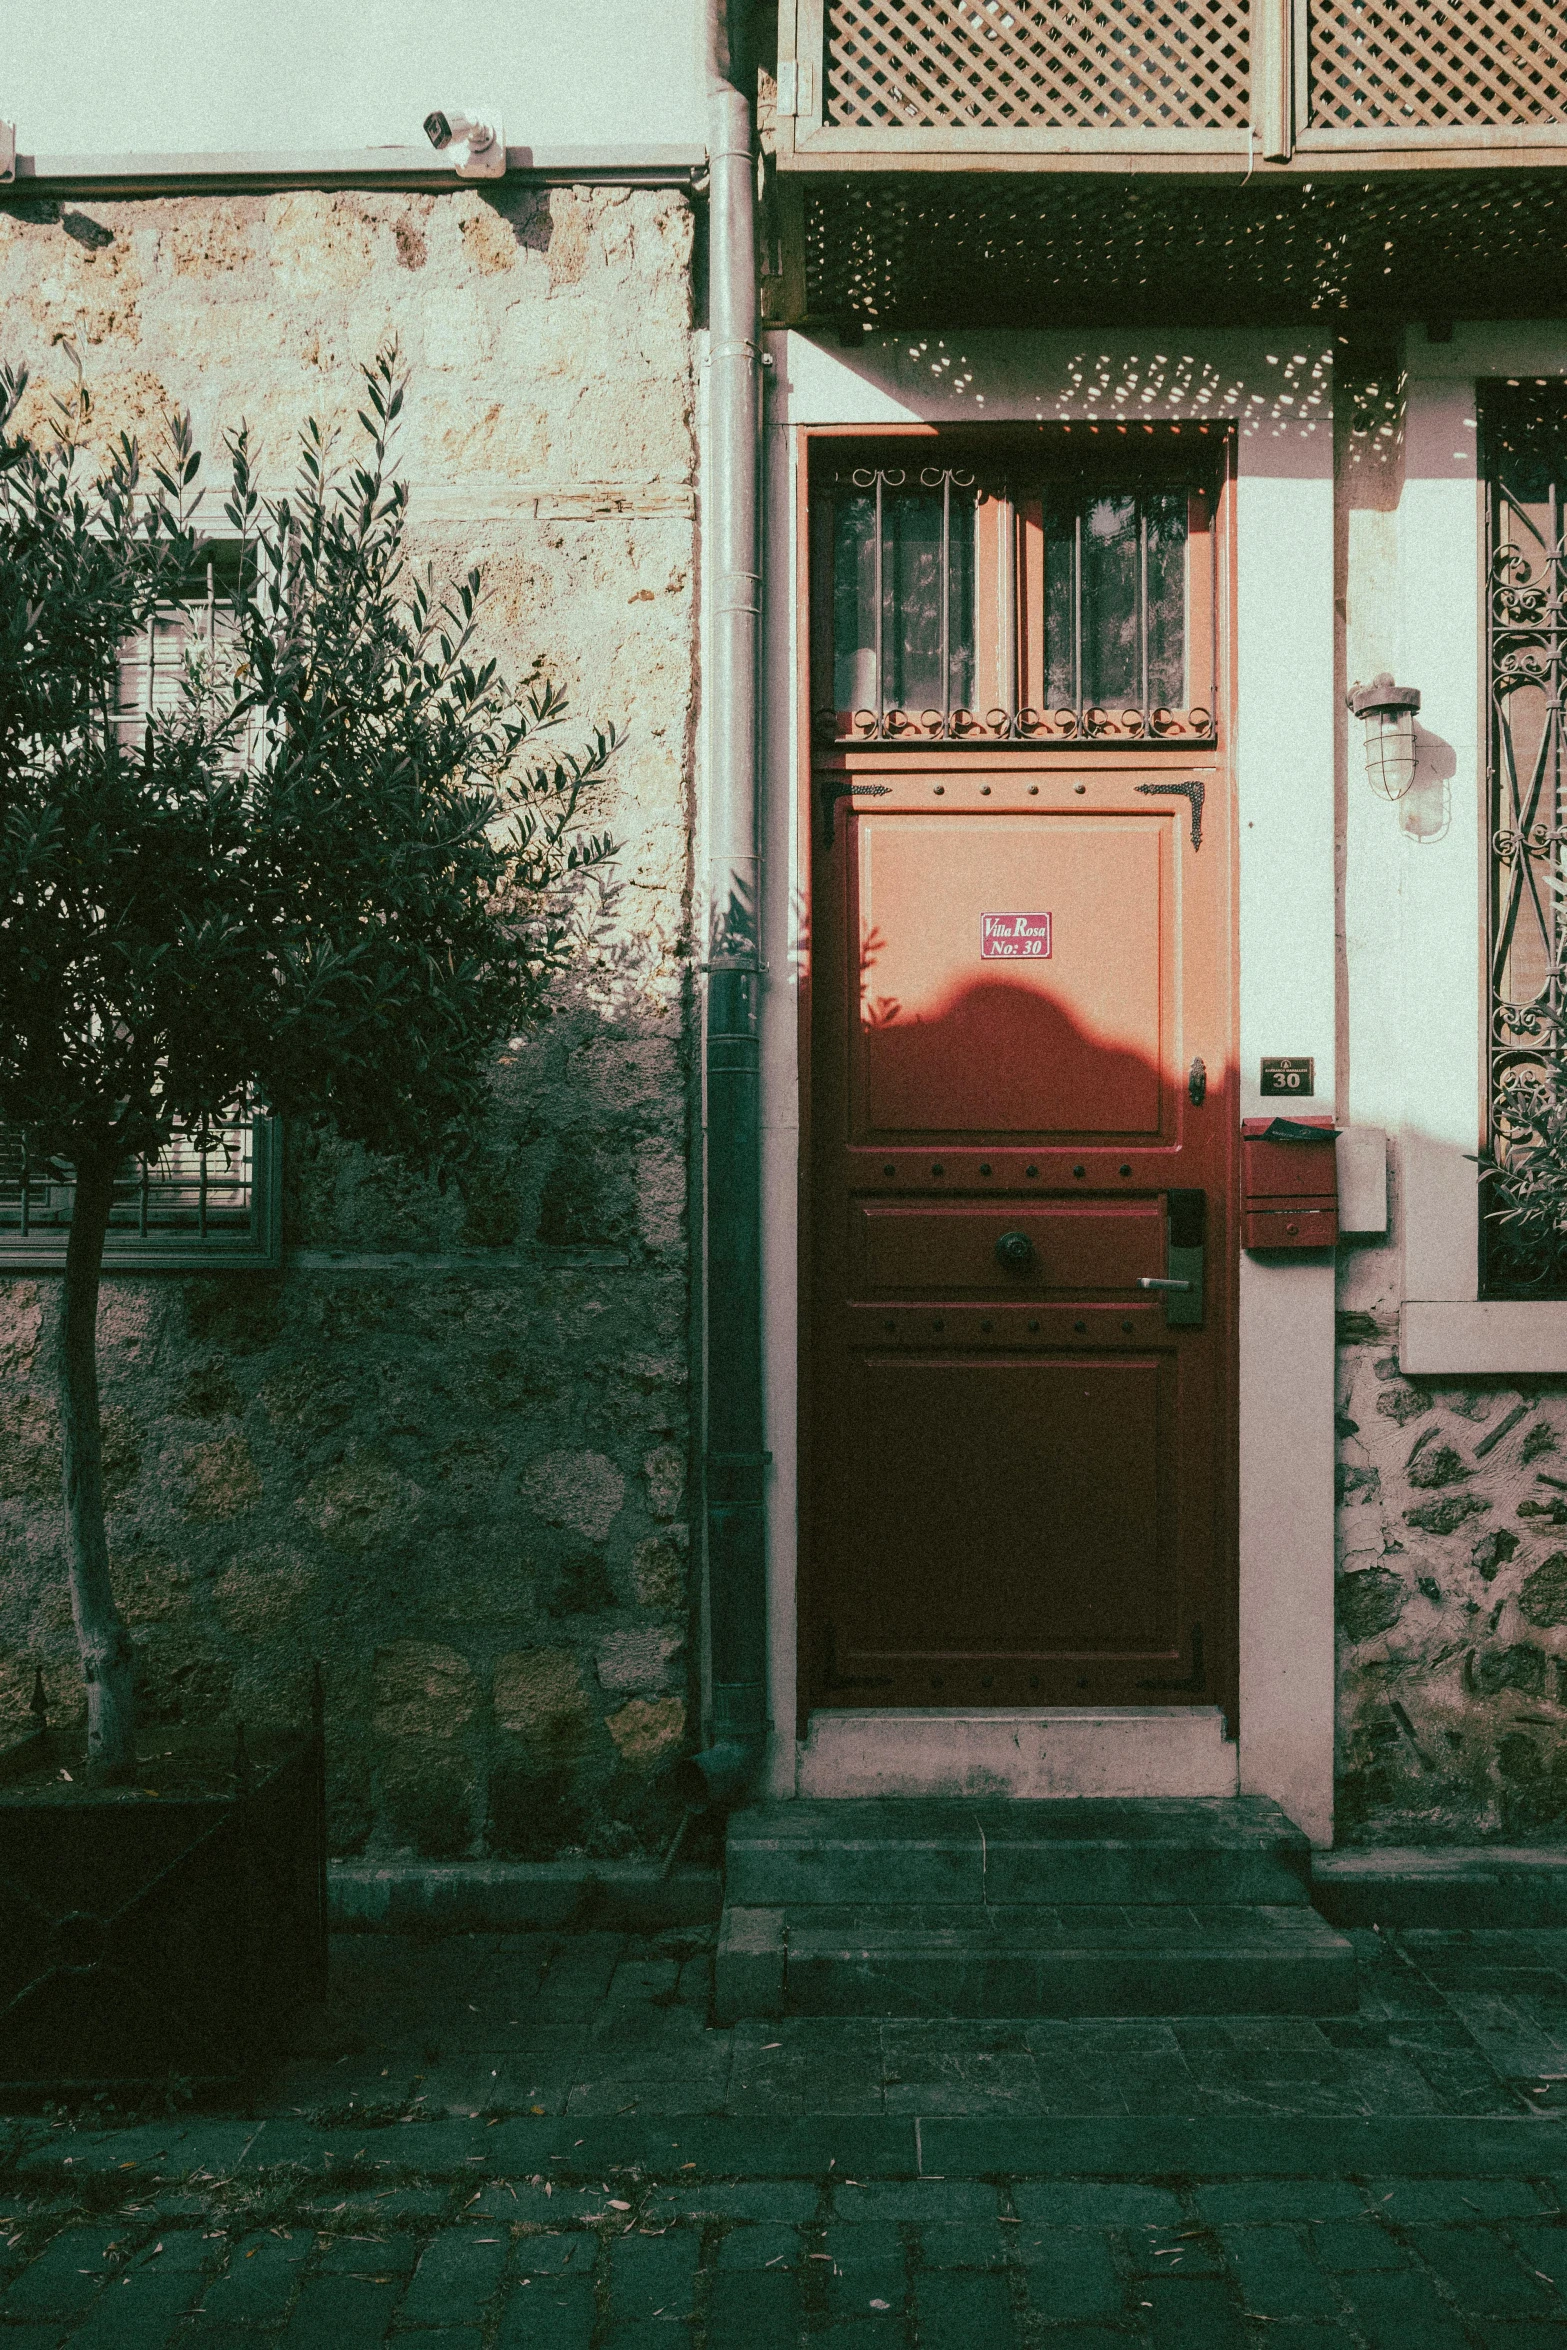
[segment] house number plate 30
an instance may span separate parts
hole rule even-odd
[[[1260,1092],[1263,1097],[1283,1096],[1297,1098],[1314,1095],[1314,1059],[1310,1057],[1275,1056],[1261,1058]]]

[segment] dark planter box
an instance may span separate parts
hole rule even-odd
[[[15,1783],[48,1755],[43,1731],[5,1757],[0,1784],[0,2090],[11,2096],[118,2095],[176,2081],[193,2094],[240,2090],[281,2053],[281,2028],[297,2004],[325,1996],[327,1962],[323,1743],[318,1699],[308,1731],[250,1767],[241,1742],[229,1794],[62,1793]]]

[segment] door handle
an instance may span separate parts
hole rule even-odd
[[[1019,1271],[1027,1269],[1033,1262],[1035,1252],[1032,1240],[1026,1233],[1011,1231],[1000,1236],[995,1245],[995,1254],[999,1262],[1009,1270]]]
[[[1142,1278],[1138,1286],[1163,1293],[1167,1328],[1201,1328],[1204,1316],[1206,1194],[1200,1189],[1172,1189],[1166,1193],[1166,1276]]]

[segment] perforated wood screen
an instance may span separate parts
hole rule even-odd
[[[1567,15],[1559,0],[1463,0],[1461,5],[1440,5],[1424,0],[1311,0],[1309,19],[1309,121],[1314,125],[1401,128],[1561,123],[1567,120]]]
[[[1226,129],[1247,122],[1249,109],[1249,0],[826,0],[826,121],[841,126]]]
[[[1172,321],[1277,323],[1298,320],[1551,317],[1567,308],[1567,174],[1445,171],[1338,189],[1330,183],[1214,188],[1178,184],[992,175],[957,199],[944,179],[883,174],[806,190],[806,301],[811,317],[897,328]]]

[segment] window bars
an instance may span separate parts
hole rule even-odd
[[[1491,1148],[1503,1166],[1518,1165],[1553,1112],[1567,1034],[1567,787],[1562,700],[1567,689],[1567,385],[1552,383],[1490,385],[1480,405],[1488,508],[1486,610],[1489,737],[1490,966],[1489,971],[1489,1125]],[[1543,1248],[1523,1242],[1494,1209],[1482,1220],[1483,1284],[1489,1296],[1567,1294],[1567,1247]]]
[[[156,1156],[129,1156],[117,1176],[103,1261],[106,1269],[276,1265],[280,1260],[280,1129],[242,1102],[204,1127],[178,1126]],[[185,695],[193,661],[209,683],[233,629],[224,609],[240,589],[242,549],[238,541],[214,541],[187,598],[162,608],[120,649],[115,706],[108,720],[127,748],[151,717],[173,715]],[[68,1163],[39,1153],[26,1132],[0,1127],[0,1269],[46,1269],[63,1264],[74,1194],[74,1174]],[[224,763],[237,772],[246,762],[247,742],[242,737],[230,747]]]
[[[1186,486],[1056,485],[987,488],[963,466],[862,465],[838,475],[815,506],[813,553],[814,730],[819,741],[1212,740],[1213,578],[1209,497]]]
[[[220,662],[236,633],[228,608],[242,588],[243,547],[237,539],[211,543],[203,567],[184,600],[161,607],[137,635],[126,640],[119,655],[117,700],[111,721],[122,745],[127,747],[151,717],[170,717],[178,711],[194,679],[210,691]],[[244,767],[248,742],[243,737],[231,746],[223,764],[233,773]]]
[[[229,1119],[199,1131],[178,1128],[156,1156],[128,1156],[117,1176],[103,1261],[107,1270],[272,1266],[280,1261],[281,1147],[278,1123],[238,1107]],[[63,1265],[74,1195],[74,1173],[68,1163],[38,1152],[27,1133],[0,1128],[0,1268],[45,1270]]]

